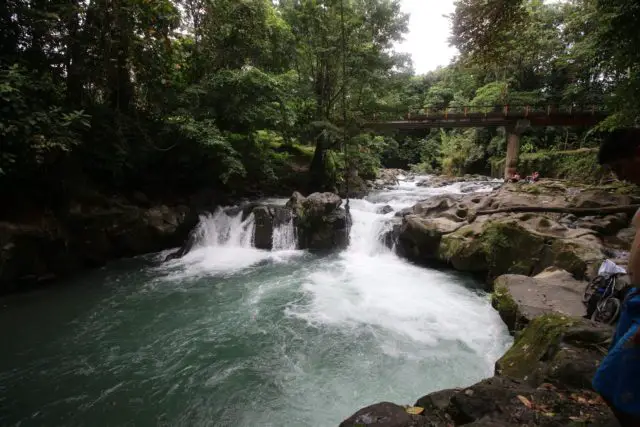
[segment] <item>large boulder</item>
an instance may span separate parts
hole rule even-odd
[[[63,226],[68,234],[68,238],[74,250],[80,253],[85,253],[99,265],[110,259],[135,256],[144,253],[155,252],[164,249],[181,245],[188,235],[189,231],[197,222],[186,206],[169,207],[165,205],[156,206],[148,209],[141,209],[135,206],[126,205],[103,210],[96,210],[89,212],[74,212],[65,218]],[[84,239],[76,239],[76,236],[84,236]]]
[[[16,224],[4,222],[0,222],[0,294],[16,291],[24,286],[68,275],[74,271],[83,268],[86,254],[76,253],[69,247],[67,237],[62,229],[55,222],[51,223],[47,222],[37,225]],[[109,245],[105,238],[103,245]]]
[[[409,215],[404,217],[397,240],[399,252],[408,258],[418,260],[432,260],[436,259],[442,236],[454,232],[464,224],[453,221],[447,218],[423,218],[417,215]]]
[[[548,313],[557,313],[571,317],[579,317],[585,314],[585,308],[582,302],[582,294],[588,282],[576,280],[570,272],[552,267],[533,277],[509,274],[500,276],[494,281],[494,292],[492,296],[492,304],[511,331],[519,330],[537,316]]]
[[[252,211],[254,215],[255,222],[254,241],[254,246],[259,249],[272,250],[272,238],[274,227],[274,219],[267,206],[257,206]]]
[[[627,243],[631,235],[624,229],[630,218],[625,214],[577,218],[573,215],[543,212],[509,212],[479,215],[478,211],[483,211],[525,206],[545,206],[561,208],[574,205],[585,206],[608,206],[625,202],[625,196],[604,192],[589,192],[585,195],[573,191],[561,182],[547,182],[538,184],[517,185],[509,184],[494,192],[457,195],[434,196],[409,208],[396,212],[396,217],[402,220],[401,226],[392,228],[391,236],[385,236],[385,240],[394,243],[399,254],[415,261],[430,262],[435,260],[447,263],[461,271],[488,273],[489,280],[503,274],[535,275],[552,266],[566,270],[578,279],[590,279],[595,275],[597,268],[604,257],[611,257],[605,245],[613,245],[617,248]]]
[[[345,209],[341,207],[342,201],[340,197],[333,193],[314,193],[305,198],[297,192],[292,195],[286,206],[292,210],[298,238],[298,248],[314,251],[323,251],[346,248],[349,240],[348,231],[349,218]]]
[[[516,274],[531,274],[537,266],[545,246],[545,240],[540,236],[531,233],[517,223],[509,222],[487,222],[461,228],[443,237],[437,253],[438,258],[451,264],[454,268],[465,271],[478,272],[487,272],[491,278],[507,273]]]
[[[405,178],[410,176],[409,172],[398,169],[392,169],[380,169],[377,174],[377,178],[369,182],[369,186],[374,189],[379,190],[390,188],[398,184],[400,177]]]
[[[496,363],[496,374],[523,380],[536,387],[547,382],[563,387],[590,388],[591,380],[600,362],[604,356],[602,349],[607,347],[611,339],[612,331],[610,327],[580,318],[566,316],[558,313],[549,313],[534,318],[524,330],[519,333],[513,346]]]

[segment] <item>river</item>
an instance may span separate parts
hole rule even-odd
[[[350,247],[342,253],[322,257],[296,250],[291,227],[282,226],[274,237],[275,251],[263,251],[251,248],[252,218],[245,220],[218,212],[203,219],[200,246],[182,259],[159,266],[162,253],[118,262],[61,285],[0,300],[0,426],[245,426],[249,427],[333,426],[363,406],[384,400],[409,404],[430,391],[470,384],[492,375],[494,363],[512,343],[506,328],[490,305],[489,298],[471,278],[455,273],[418,267],[399,258],[378,241],[386,216],[375,212],[386,203],[399,210],[437,193],[458,192],[458,185],[431,190],[403,181],[394,189],[370,195],[366,200],[351,200],[352,226]]]

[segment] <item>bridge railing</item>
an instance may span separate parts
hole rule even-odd
[[[526,117],[530,115],[576,115],[601,114],[606,112],[606,107],[602,105],[572,104],[563,105],[555,104],[507,104],[503,105],[480,105],[458,106],[433,106],[427,105],[420,109],[411,109],[403,112],[399,111],[384,111],[374,113],[366,119],[374,121],[382,121],[405,120],[412,121],[431,120],[456,120],[483,116],[490,117]]]

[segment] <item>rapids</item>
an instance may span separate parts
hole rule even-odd
[[[252,248],[253,217],[229,216],[222,209],[200,219],[197,247],[183,258],[160,265],[149,261],[163,259],[164,253],[122,261],[59,286],[0,300],[0,424],[20,426],[52,425],[219,426],[334,426],[361,407],[383,400],[411,404],[420,396],[439,389],[467,385],[492,375],[493,365],[511,342],[506,328],[475,281],[455,273],[418,267],[399,258],[379,242],[387,216],[376,213],[384,204],[400,210],[435,194],[460,191],[457,185],[437,189],[417,187],[414,182],[402,181],[396,188],[351,201],[352,226],[350,247],[344,252],[322,257],[296,250],[293,223],[283,225],[273,233],[273,252]]]

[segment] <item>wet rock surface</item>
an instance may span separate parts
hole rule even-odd
[[[401,225],[388,240],[396,242],[398,253],[414,261],[420,262],[441,261],[461,271],[484,272],[491,279],[503,274],[536,275],[548,267],[565,269],[578,279],[593,277],[597,266],[607,254],[605,245],[612,241],[624,242],[629,240],[631,233],[622,231],[628,227],[630,218],[624,213],[600,217],[594,216],[578,217],[574,215],[542,212],[499,213],[488,215],[477,215],[478,211],[493,210],[520,206],[568,208],[618,206],[631,203],[631,196],[586,189],[576,191],[558,180],[533,184],[506,184],[494,192],[436,196],[396,213],[396,217],[401,219]]]
[[[400,178],[405,179],[413,179],[413,174],[407,171],[400,169],[380,169],[377,176],[375,180],[368,182],[368,186],[372,189],[377,190],[381,190],[388,189],[398,184]]]
[[[314,193],[305,198],[302,194],[295,192],[285,206],[293,212],[295,226],[297,231],[299,248],[314,251],[326,251],[336,249],[343,249],[347,247],[349,239],[348,232],[348,214],[342,206],[342,199],[335,193]]]
[[[102,266],[110,260],[158,251],[182,245],[199,218],[186,206],[152,205],[144,198],[144,206],[131,204],[125,200],[102,197],[99,203],[85,204],[73,203],[66,214],[55,217],[46,217],[35,223],[20,223],[0,222],[0,293],[13,292],[32,285],[68,276],[80,270]],[[142,201],[143,195],[139,194],[135,197]]]
[[[492,296],[492,305],[498,312],[511,331],[516,330],[525,325],[539,315],[549,313],[557,313],[572,317],[579,317],[585,314],[585,307],[582,302],[582,295],[588,282],[576,280],[569,272],[552,267],[532,277],[521,275],[504,275],[497,278],[494,283],[494,292]]]

